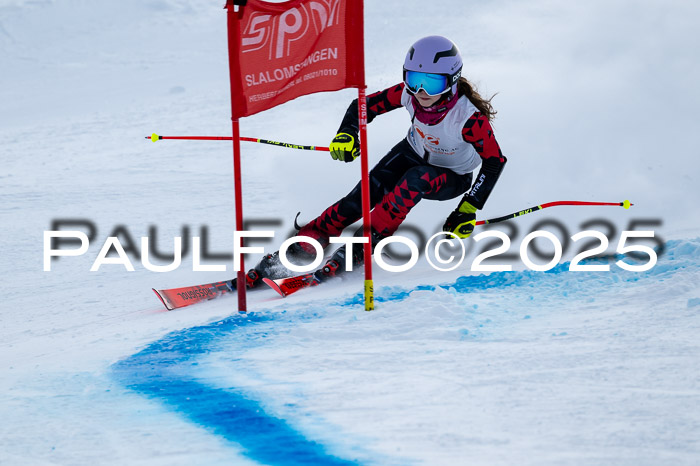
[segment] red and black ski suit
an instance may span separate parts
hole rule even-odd
[[[374,240],[392,235],[403,221],[411,209],[423,198],[433,200],[449,200],[468,192],[472,182],[472,173],[459,174],[449,168],[433,165],[428,161],[428,154],[418,154],[405,138],[391,149],[370,172],[371,223]],[[482,209],[506,162],[492,131],[488,118],[477,111],[468,118],[461,131],[462,139],[473,146],[481,159],[481,168],[477,177],[478,181],[464,199],[478,209]],[[323,213],[303,227],[298,234],[311,237],[318,240],[324,248],[329,244],[329,237],[339,236],[344,229],[362,217],[361,189],[359,182],[350,193],[326,209]],[[367,97],[368,123],[377,116],[401,107],[404,84],[401,83]],[[358,133],[358,120],[357,99],[350,104],[338,132],[349,132]]]

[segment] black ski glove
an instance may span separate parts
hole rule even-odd
[[[330,151],[332,159],[347,162],[351,162],[357,158],[360,154],[360,149],[357,134],[351,129],[347,129],[343,128],[335,137],[330,144]]]

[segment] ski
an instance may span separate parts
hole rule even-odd
[[[222,281],[212,283],[169,289],[159,290],[152,288],[167,310],[172,310],[215,298],[235,290],[231,285],[231,281]]]
[[[310,273],[292,277],[276,279],[263,278],[262,281],[271,288],[283,297],[285,297],[302,289],[320,284],[321,282],[314,273]]]
[[[341,246],[326,263],[323,267],[313,272],[295,276],[275,279],[267,277],[262,278],[262,282],[274,290],[283,297],[288,296],[302,289],[318,285],[330,278],[344,272],[341,268],[341,264],[345,264],[345,249]],[[356,260],[355,265],[362,263]]]
[[[259,285],[263,282],[283,297],[287,296],[301,289],[317,285],[326,279],[334,275],[339,266],[336,260],[329,260],[324,267],[315,272],[291,277],[279,278],[285,272],[290,273],[285,269],[281,269],[278,260],[278,252],[265,256],[257,266],[249,271],[246,275],[248,290],[259,289],[265,289]],[[178,288],[159,290],[154,288],[153,290],[168,311],[216,298],[222,295],[236,290],[236,278],[231,281],[224,281]]]
[[[235,291],[237,279],[231,280],[164,290],[152,289],[156,294],[166,308],[166,309],[171,310],[187,306],[204,301],[216,298],[224,294]],[[266,277],[277,279],[281,277],[288,276],[289,272],[280,265],[277,252],[263,257],[256,267],[250,269],[246,275],[246,281],[248,290],[259,289],[265,289],[259,285],[262,285],[261,278]]]

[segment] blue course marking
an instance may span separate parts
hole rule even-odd
[[[496,272],[488,274],[461,276],[454,283],[441,285],[420,285],[408,290],[402,287],[383,287],[375,298],[375,302],[386,302],[406,299],[412,292],[417,290],[430,291],[440,288],[447,290],[454,288],[457,293],[465,294],[493,288],[504,288],[509,286],[530,285],[538,282],[542,283],[543,278],[542,274],[559,274],[568,272],[569,262],[557,265],[547,272],[518,271]],[[346,305],[359,305],[365,301],[361,292],[341,304]],[[584,273],[576,276],[583,278]]]
[[[113,373],[123,384],[138,392],[161,401],[204,427],[225,438],[242,446],[247,456],[262,463],[274,465],[355,465],[360,461],[342,459],[328,454],[325,446],[307,438],[283,420],[266,413],[260,404],[234,388],[224,390],[207,386],[192,377],[192,367],[198,355],[210,353],[219,339],[227,341],[234,339],[246,345],[263,344],[269,335],[256,324],[275,321],[275,326],[300,320],[318,318],[319,314],[308,310],[287,321],[282,315],[261,315],[252,313],[245,317],[231,317],[215,323],[172,333],[150,345],[140,352],[112,366]],[[622,282],[635,282],[642,278],[662,280],[680,271],[700,269],[700,239],[686,241],[669,241],[666,245],[665,261],[647,272],[637,274],[611,268],[611,272],[568,272],[568,263],[558,265],[548,272],[500,272],[484,275],[459,277],[454,283],[438,286],[445,289],[454,288],[457,293],[468,293],[493,288],[524,286],[556,285],[560,287],[574,285],[593,285],[598,289]],[[394,301],[406,299],[414,290],[435,290],[437,286],[420,286],[410,289],[399,287],[383,287],[377,301]],[[335,303],[342,306],[364,305],[363,294],[359,293],[344,301]]]
[[[700,268],[700,238],[692,240],[672,240],[665,243],[662,248],[655,248],[660,260],[650,271],[640,273],[625,271],[613,263],[617,260],[634,263],[620,255],[615,256],[614,260],[606,259],[584,259],[581,264],[609,263],[612,267],[606,272],[573,272],[569,270],[570,262],[561,263],[546,272],[530,271],[532,270],[497,272],[487,274],[460,276],[454,283],[439,285],[423,285],[408,289],[401,287],[383,287],[375,291],[375,302],[396,301],[406,299],[413,291],[420,290],[432,291],[439,287],[448,290],[452,288],[458,293],[466,294],[494,288],[503,288],[513,286],[529,286],[533,287],[555,284],[560,287],[564,277],[580,284],[603,286],[609,286],[621,282],[633,283],[645,278],[659,279],[660,276],[671,275],[682,270]],[[337,304],[345,306],[364,305],[364,296],[361,292]]]
[[[236,316],[208,325],[174,332],[151,344],[143,350],[113,365],[112,372],[119,381],[136,392],[156,399],[200,425],[221,436],[241,446],[248,457],[263,464],[278,465],[357,465],[356,461],[346,460],[327,454],[325,446],[307,438],[283,420],[266,413],[261,405],[234,388],[224,389],[210,387],[192,377],[192,366],[196,357],[211,352],[216,339],[264,340],[265,333],[254,329],[255,324],[274,320],[274,317],[252,314],[242,317]]]

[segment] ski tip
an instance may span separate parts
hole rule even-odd
[[[167,310],[170,311],[174,309],[166,300],[157,289],[153,288],[152,289],[153,291],[160,300]]]
[[[267,278],[263,278],[262,281],[267,285],[274,290],[283,297],[287,296],[286,295],[281,288],[278,283],[277,284],[274,280]]]

